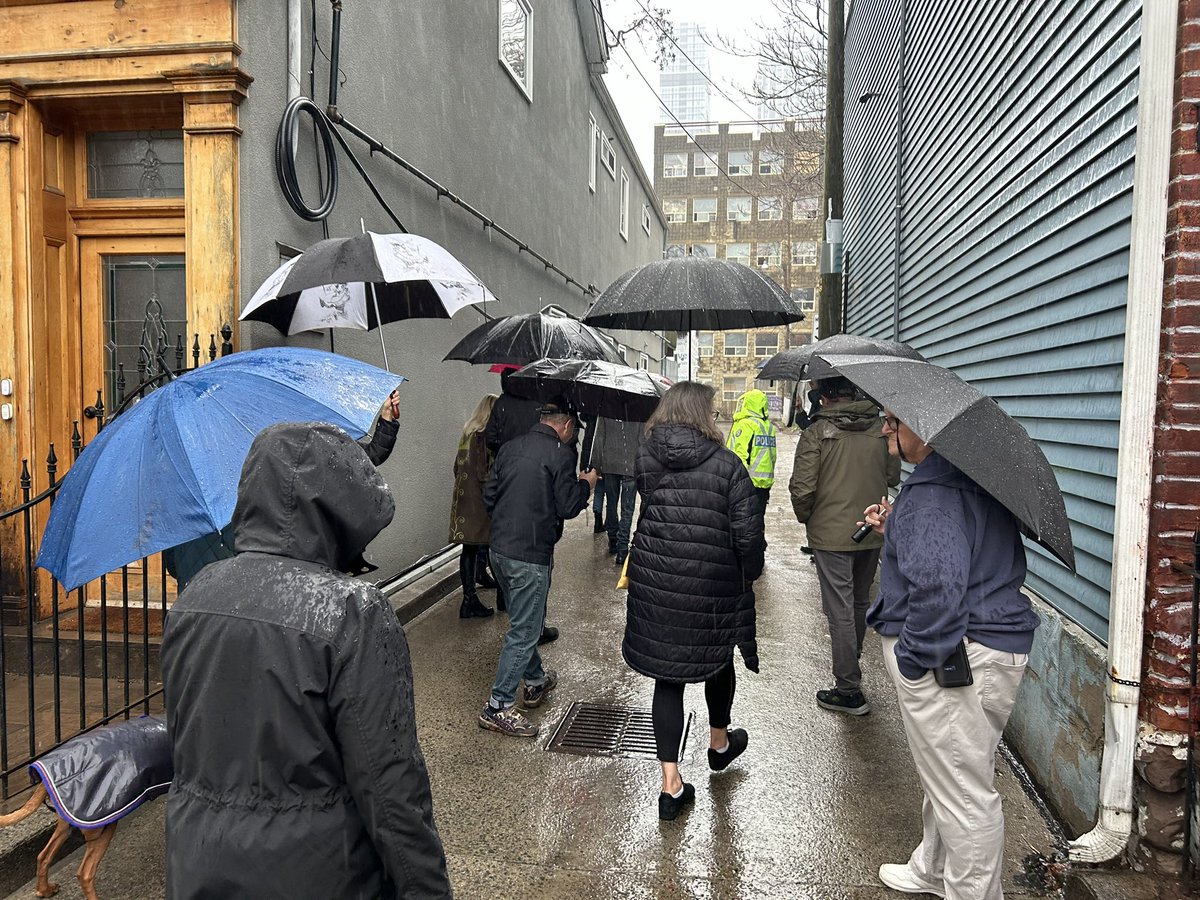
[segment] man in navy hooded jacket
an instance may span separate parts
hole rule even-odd
[[[878,877],[891,888],[908,893],[926,892],[952,900],[1000,900],[1004,824],[1000,797],[994,786],[994,756],[1023,676],[1038,619],[1021,588],[1026,574],[1025,554],[1014,515],[885,410],[885,426],[890,452],[915,466],[890,512],[885,504],[868,508],[865,519],[885,534],[879,592],[867,620],[883,637],[884,658],[896,687],[907,738],[923,789],[923,839],[906,864],[882,864]],[[961,687],[942,687],[933,674],[964,640],[974,683]]]

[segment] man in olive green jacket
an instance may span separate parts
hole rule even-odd
[[[796,517],[806,528],[821,587],[823,609],[827,617],[832,644],[832,661],[835,689],[817,691],[817,704],[827,709],[861,716],[871,710],[862,692],[859,659],[866,630],[865,616],[870,602],[869,591],[877,569],[883,538],[871,532],[860,544],[851,540],[864,509],[880,500],[889,487],[899,483],[899,462],[890,455],[875,403],[861,398],[848,380],[838,377],[818,381],[822,406],[809,427],[800,434],[789,489]]]

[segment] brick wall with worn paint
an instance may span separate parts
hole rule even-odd
[[[1168,207],[1160,361],[1148,550],[1148,574],[1139,739],[1136,760],[1137,839],[1131,852],[1134,865],[1172,874],[1180,871],[1182,861],[1189,714],[1194,728],[1198,719],[1195,701],[1189,703],[1193,580],[1193,535],[1200,527],[1200,135],[1196,129],[1200,103],[1200,0],[1184,0],[1180,5],[1174,113]]]

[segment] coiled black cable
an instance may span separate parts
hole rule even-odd
[[[339,185],[335,143],[332,127],[324,112],[309,98],[301,96],[294,99],[287,106],[281,119],[277,135],[275,159],[277,176],[286,200],[296,214],[309,221],[323,221],[331,212],[335,204]],[[314,208],[307,205],[302,194],[295,165],[296,158],[295,151],[296,120],[300,113],[306,113],[312,118],[315,131],[318,137],[328,179],[322,195],[320,205]]]

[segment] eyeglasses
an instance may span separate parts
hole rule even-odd
[[[712,416],[713,421],[718,421],[719,419],[719,413],[717,410],[713,410],[711,414]]]
[[[901,422],[897,417],[891,416],[880,416],[881,422],[889,431],[898,432]]]

